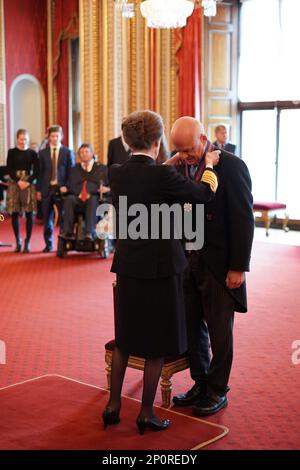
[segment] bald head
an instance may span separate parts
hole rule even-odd
[[[188,154],[190,159],[199,160],[202,156],[204,152],[204,147],[206,143],[207,139],[204,133],[204,128],[201,122],[193,117],[186,116],[182,117],[175,121],[171,131],[171,140],[173,148],[181,152]]]

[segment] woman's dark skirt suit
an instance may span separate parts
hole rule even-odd
[[[186,266],[186,260],[181,240],[175,239],[124,239],[118,238],[111,271],[117,274],[117,285],[115,331],[116,346],[124,353],[145,358],[165,357],[186,353],[187,347],[184,302],[182,284],[182,274]],[[217,179],[215,172],[210,169],[206,169],[199,184],[185,178],[171,166],[163,165],[159,167],[151,157],[144,155],[134,155],[124,165],[112,165],[109,170],[109,179],[118,216],[122,207],[118,205],[119,196],[127,196],[127,206],[138,203],[143,204],[149,209],[151,204],[196,203],[204,203],[212,199],[214,194],[209,183],[213,181],[212,188],[216,191]]]

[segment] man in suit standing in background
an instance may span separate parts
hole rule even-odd
[[[227,142],[227,129],[225,125],[221,124],[215,128],[215,136],[216,140],[213,144],[221,150],[224,150],[230,153],[235,154],[236,149],[236,145],[235,145],[231,143]]]
[[[109,167],[113,164],[122,164],[126,162],[130,157],[131,156],[131,152],[128,145],[125,142],[122,136],[120,136],[109,141],[107,159],[107,166]]]
[[[249,268],[254,229],[254,221],[252,207],[251,180],[247,166],[241,159],[222,149],[220,153],[219,163],[215,168],[219,181],[219,187],[214,199],[204,206],[204,245],[202,250],[186,252],[188,264],[183,281],[187,324],[188,346],[191,378],[195,382],[191,390],[173,398],[174,404],[178,406],[193,406],[193,415],[206,416],[216,413],[227,405],[228,384],[233,358],[233,334],[234,312],[247,312],[247,303],[245,273]],[[183,163],[178,169],[186,174],[190,179],[198,181],[206,154],[218,149],[206,138],[202,124],[194,118],[182,117],[174,124],[171,135],[173,145],[181,155]],[[210,345],[212,357],[210,357]]]
[[[45,247],[43,251],[45,253],[53,251],[53,236],[54,214],[54,205],[57,201],[58,196],[67,192],[67,183],[70,173],[71,168],[75,166],[75,159],[73,151],[62,144],[63,134],[61,126],[57,125],[53,125],[48,128],[48,139],[49,143],[48,147],[39,152],[39,163],[40,171],[37,186],[37,199],[42,202],[42,209],[44,225],[44,233]]]

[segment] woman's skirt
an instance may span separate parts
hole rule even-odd
[[[28,212],[36,212],[37,208],[36,189],[34,185],[31,185],[26,189],[22,191],[20,189],[16,182],[10,182],[8,186],[7,195],[7,211],[10,215],[15,212],[19,213]]]
[[[142,357],[160,357],[175,356],[185,353],[187,349],[186,327],[182,279],[182,274],[159,279],[136,279],[117,274],[115,330],[116,345],[121,351],[131,355]]]

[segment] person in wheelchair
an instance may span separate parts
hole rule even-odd
[[[83,143],[80,147],[78,151],[80,162],[71,170],[67,186],[68,192],[64,198],[63,232],[59,235],[64,238],[73,238],[75,216],[80,213],[83,213],[85,217],[85,239],[93,241],[95,237],[95,227],[97,220],[96,213],[99,203],[104,200],[110,191],[108,186],[107,167],[96,162],[92,146],[87,143]]]

